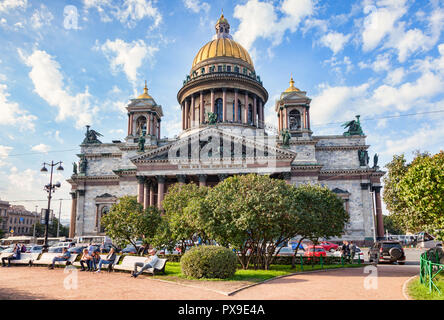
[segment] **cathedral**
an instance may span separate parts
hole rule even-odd
[[[216,23],[214,37],[197,52],[190,71],[177,95],[182,115],[182,132],[175,138],[161,138],[162,108],[149,93],[146,84],[143,93],[128,104],[127,136],[123,140],[114,140],[110,143],[103,143],[98,139],[102,136],[88,126],[85,139],[80,146],[79,162],[74,164],[73,174],[68,181],[72,187],[72,199],[70,236],[103,235],[104,231],[101,220],[118,198],[127,195],[135,195],[142,206],[157,206],[162,210],[162,201],[170,185],[177,183],[193,183],[203,186],[213,186],[230,176],[249,173],[266,174],[294,185],[308,183],[325,185],[343,199],[345,209],[351,216],[342,239],[363,241],[384,235],[380,192],[381,186],[380,179],[384,174],[377,165],[376,154],[373,166],[369,165],[368,146],[358,118],[343,125],[347,131],[338,135],[314,136],[310,126],[310,98],[295,86],[292,77],[289,87],[283,91],[274,108],[276,114],[275,123],[265,123],[264,107],[268,100],[268,93],[255,69],[250,54],[230,36],[230,26],[223,14]]]

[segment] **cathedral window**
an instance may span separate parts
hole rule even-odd
[[[223,118],[223,100],[221,98],[217,98],[215,102],[216,108],[217,121],[220,122],[222,122]]]
[[[297,110],[292,110],[289,114],[289,124],[290,130],[300,130],[301,128],[301,115],[299,111]]]
[[[231,72],[231,66],[227,66],[227,72]]]
[[[218,67],[218,72],[222,72],[222,67],[220,64]]]
[[[136,135],[139,136],[146,135],[147,133],[147,121],[145,117],[143,116],[142,116],[138,118],[136,122]]]
[[[201,68],[201,74],[205,74],[205,68]]]
[[[239,73],[239,67],[237,66],[234,67],[234,72],[237,73]]]
[[[246,75],[247,73],[247,68],[243,68],[243,74]]]
[[[248,107],[248,124],[252,125],[253,121],[253,108],[251,104],[249,104]]]

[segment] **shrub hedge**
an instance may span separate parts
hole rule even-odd
[[[231,250],[220,246],[199,246],[191,249],[184,254],[180,260],[182,272],[184,275],[195,278],[217,278],[224,279],[232,277],[235,274],[237,265],[237,257]]]

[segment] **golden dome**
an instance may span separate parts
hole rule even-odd
[[[247,63],[254,68],[252,60],[247,50],[243,48],[240,44],[233,40],[229,38],[219,38],[209,42],[200,49],[195,58],[193,62],[192,69],[201,62],[211,58],[222,57],[228,57],[240,59]]]
[[[140,95],[137,99],[154,99],[148,94],[148,90],[146,80],[145,82],[144,93]]]
[[[223,13],[222,13],[220,18],[218,20],[216,24],[223,23],[228,24],[228,20],[224,17]]]
[[[294,86],[294,82],[295,83],[292,77],[291,78],[290,82],[290,86],[287,90],[283,91],[286,93],[293,92],[300,92],[300,90]]]

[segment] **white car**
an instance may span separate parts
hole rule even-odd
[[[358,261],[359,256],[362,264],[364,261],[364,254],[360,248],[358,247],[356,247],[356,253],[354,257],[354,260]],[[342,251],[338,250],[333,253],[334,258],[335,257],[341,257],[341,252]]]

